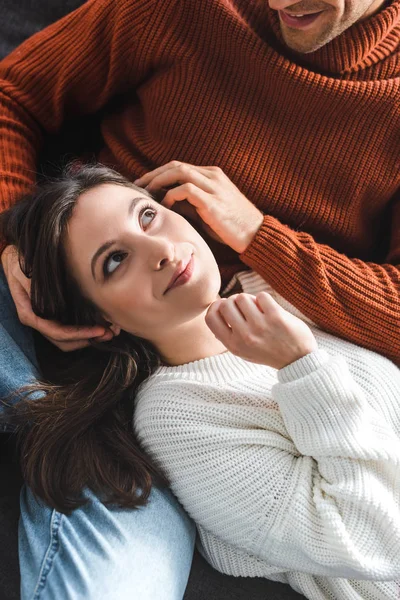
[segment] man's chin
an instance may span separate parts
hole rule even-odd
[[[308,54],[312,53],[316,51],[326,44],[331,39],[317,39],[313,36],[309,36],[302,34],[294,34],[291,32],[286,31],[281,26],[282,36],[286,45],[293,51],[300,54]]]

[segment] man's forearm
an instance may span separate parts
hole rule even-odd
[[[319,244],[308,234],[294,231],[282,224],[276,218],[266,216],[264,223],[251,243],[241,256],[242,261],[261,275],[274,289],[319,326],[329,332],[389,357],[396,363],[400,365],[400,267],[390,264],[380,265],[349,258],[326,245]]]

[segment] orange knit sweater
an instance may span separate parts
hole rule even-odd
[[[44,132],[57,132],[66,118],[96,112],[118,97],[104,112],[101,127],[105,145],[98,158],[133,178],[174,158],[198,165],[219,165],[249,199],[265,213],[264,224],[246,251],[239,257],[223,246],[216,252],[225,278],[245,264],[261,274],[278,292],[324,329],[378,351],[400,364],[400,0],[396,0],[375,16],[354,26],[317,52],[306,55],[292,54],[282,42],[276,13],[269,9],[267,0],[91,0],[67,17],[30,39],[0,63],[0,201],[4,208],[33,183]]]

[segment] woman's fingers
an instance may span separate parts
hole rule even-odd
[[[279,306],[273,298],[266,292],[262,292],[255,297],[248,294],[239,294],[226,299],[218,300],[210,306],[206,318],[207,324],[216,336],[230,351],[247,360],[277,368],[282,368],[316,349],[316,341],[309,327],[302,321]]]
[[[236,304],[243,315],[248,325],[254,328],[259,326],[260,320],[260,307],[259,307],[256,299],[253,295],[246,293],[241,293],[230,297],[234,299]]]
[[[231,329],[233,334],[242,335],[246,331],[247,325],[246,321],[243,314],[233,299],[229,298],[221,301],[219,311],[222,317]]]
[[[229,324],[223,317],[220,311],[220,307],[223,300],[217,300],[211,304],[208,310],[205,318],[207,326],[208,326],[215,336],[218,339],[224,343],[228,348],[227,342],[232,336],[232,330]]]
[[[231,343],[233,336],[245,336],[247,329],[247,322],[244,314],[236,301],[238,295],[225,299],[218,300],[211,305],[206,316],[206,322],[216,337],[223,342]]]
[[[274,299],[269,293],[265,292],[261,292],[257,294],[255,301],[256,304],[263,313],[266,314],[277,311],[282,310],[278,303]]]
[[[220,301],[220,309],[221,313],[232,326],[232,323],[236,325],[236,330],[243,334],[250,328],[257,328],[265,320],[260,318],[260,311],[265,314],[279,306],[268,293],[263,292],[264,300],[263,305],[264,309],[262,311],[258,301],[260,294],[256,297],[247,293],[238,293]]]

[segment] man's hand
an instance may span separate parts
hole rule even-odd
[[[105,330],[105,328],[100,326],[82,328],[84,327],[65,326],[53,321],[42,319],[33,313],[30,298],[30,280],[22,273],[19,263],[17,249],[13,246],[7,246],[3,252],[1,257],[1,261],[16,308],[20,320],[22,324],[37,330],[52,343],[65,352],[80,349],[89,345],[88,339],[94,338],[98,341],[106,341],[112,338],[113,334]]]
[[[286,366],[317,349],[317,343],[312,332],[305,323],[278,305],[276,301],[266,292],[262,292],[255,296],[244,293],[233,295],[226,299],[217,300],[209,307],[206,317],[206,323],[214,334],[224,345],[228,350],[246,360],[279,369]]]
[[[196,210],[201,219],[222,242],[228,245],[238,253],[242,253],[247,247],[255,236],[263,221],[263,215],[238,189],[223,172],[219,167],[200,167],[177,161],[173,161],[161,167],[152,171],[135,181],[136,185],[146,188],[150,193],[156,192],[162,188],[179,185],[168,191],[164,197],[162,204],[170,209],[177,202],[188,201]]]

